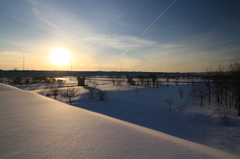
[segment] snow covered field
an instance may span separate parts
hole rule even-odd
[[[97,78],[86,82],[87,84],[98,83],[98,88],[107,92],[107,99],[103,101],[99,101],[97,98],[93,99],[89,99],[89,92],[86,87],[74,87],[80,90],[72,105],[75,107],[68,107],[64,104],[54,101],[44,97],[40,98],[47,101],[44,105],[48,105],[47,109],[50,109],[49,116],[51,116],[50,111],[54,115],[60,108],[60,112],[65,111],[69,109],[74,110],[74,118],[79,111],[79,115],[78,124],[82,121],[87,122],[86,118],[82,118],[86,112],[81,109],[74,108],[78,107],[102,114],[124,121],[123,123],[129,126],[126,122],[142,126],[140,127],[130,124],[131,130],[133,127],[146,133],[154,134],[163,138],[168,138],[170,137],[163,136],[161,132],[174,136],[179,138],[171,138],[170,141],[174,141],[179,144],[188,145],[190,144],[183,144],[187,140],[201,144],[235,155],[240,156],[240,118],[234,115],[229,117],[229,124],[227,125],[222,122],[218,115],[214,105],[201,107],[194,105],[193,100],[189,94],[191,90],[191,86],[180,83],[178,87],[174,83],[168,86],[162,84],[159,88],[138,86],[128,86],[125,84],[117,92],[117,87],[112,85],[112,83],[105,78]],[[20,85],[16,87],[45,95],[49,94],[49,88],[53,85],[49,84],[32,84],[28,85]],[[157,148],[159,143],[155,143],[155,147],[150,138],[146,143],[152,145],[149,149],[153,156],[145,156],[140,158],[154,158],[161,154]],[[173,153],[173,158],[180,158],[182,157],[175,154],[179,154],[178,147],[175,152],[175,148],[163,146],[171,150],[164,150],[163,158],[170,158],[169,154]],[[67,79],[67,82],[63,84],[57,84],[64,90],[66,86],[76,86],[77,82],[73,77],[71,80]],[[116,121],[122,123],[122,122],[104,116],[111,123],[108,129],[112,129],[117,132],[118,126],[115,128]],[[164,101],[169,98],[174,100],[170,111],[168,104]],[[56,99],[65,103],[69,102],[59,94]],[[183,97],[180,97],[179,88],[183,88],[184,92]],[[190,155],[191,156],[184,156],[181,158],[197,158]],[[129,130],[125,130],[121,128],[120,132],[129,132]],[[153,129],[158,131],[158,132],[143,128],[142,127]],[[45,107],[38,110],[46,112]],[[139,154],[135,154],[134,157],[138,156],[142,153],[140,150]],[[133,157],[129,152],[126,156],[129,157]],[[115,142],[126,142],[119,139]],[[47,123],[47,119],[36,119],[39,120],[43,120]],[[35,98],[34,93],[28,93]],[[107,158],[107,156],[101,156],[98,158]],[[105,147],[106,145],[101,142],[101,146]],[[59,125],[59,127],[66,129],[64,126]],[[130,137],[128,133],[123,135],[129,137]],[[137,138],[133,137],[133,143]],[[30,98],[30,103],[34,103]],[[141,142],[145,143],[144,138]],[[16,95],[17,99],[21,99]],[[113,158],[111,154],[109,158]],[[206,158],[202,156],[199,158]],[[71,153],[75,156],[74,152]],[[52,95],[50,98],[54,98]],[[39,106],[42,104],[36,104]],[[70,123],[75,125],[76,123]],[[210,154],[213,155],[212,151]]]

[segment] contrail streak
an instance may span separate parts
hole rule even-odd
[[[157,18],[148,26],[148,29],[147,27],[141,35],[142,36],[147,32],[158,19],[172,6],[176,1],[177,0],[174,0],[163,12],[159,14]],[[124,56],[131,48],[130,46],[129,48],[122,53],[120,57]]]
[[[124,56],[131,48],[130,46],[129,48],[122,53],[120,57]]]
[[[159,15],[148,27],[141,35],[142,36],[147,32],[158,19],[171,7],[176,1],[177,0],[174,0],[164,11],[160,14]]]

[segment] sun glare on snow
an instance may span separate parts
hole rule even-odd
[[[61,66],[68,64],[71,60],[71,55],[67,50],[59,48],[58,48],[54,50],[53,50],[50,56],[50,59],[53,64]]]

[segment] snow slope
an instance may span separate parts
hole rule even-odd
[[[191,86],[181,86],[185,91],[184,99],[179,97],[178,90],[179,86],[172,85],[168,87],[162,86],[159,88],[140,88],[138,97],[133,90],[134,86],[126,87],[128,86],[123,87],[121,91],[116,91],[108,85],[105,85],[100,87],[108,92],[108,99],[102,102],[90,100],[86,97],[83,90],[81,90],[81,95],[79,101],[77,98],[73,105],[75,106],[96,112],[145,127],[169,134],[186,140],[199,143],[211,147],[233,154],[240,156],[240,119],[236,114],[234,109],[233,116],[229,117],[229,125],[224,124],[219,116],[217,111],[213,108],[209,109],[208,104],[203,107],[194,105],[192,100],[188,94],[191,89]],[[172,105],[172,110],[168,110],[168,105],[164,102],[164,98],[172,97],[175,101]],[[184,107],[183,111],[178,110],[179,107]]]
[[[53,96],[49,96],[49,88],[53,86],[62,89],[56,99],[65,103],[70,103],[60,95],[63,90],[68,86],[75,86],[75,88],[79,90],[77,97],[73,103],[74,106],[102,114],[138,125],[155,130],[183,139],[211,147],[235,155],[240,156],[240,118],[236,115],[236,111],[233,107],[229,109],[228,124],[224,124],[219,116],[217,109],[217,104],[212,101],[212,105],[208,106],[207,100],[203,107],[193,103],[196,101],[189,95],[193,87],[187,83],[179,83],[179,86],[176,86],[174,81],[167,87],[167,83],[164,83],[164,79],[159,79],[162,81],[162,85],[158,88],[151,87],[137,86],[138,89],[138,95],[135,90],[136,86],[129,86],[124,82],[120,91],[117,91],[117,87],[113,85],[109,78],[95,77],[86,80],[86,84],[92,85],[94,83],[98,83],[98,88],[106,91],[108,96],[106,100],[100,102],[98,99],[89,99],[89,93],[86,87],[76,86],[77,82],[75,78],[69,77],[71,78],[65,78],[67,83],[53,84],[40,83],[24,85],[15,85],[16,87],[38,93],[42,95],[54,98]],[[175,99],[172,105],[172,110],[168,110],[168,106],[164,99],[169,98]],[[181,98],[179,94],[179,88],[184,89],[184,96]],[[195,81],[199,79],[194,79]]]
[[[18,89],[10,86],[0,84],[0,99],[1,103],[0,108],[0,158],[196,158],[238,158],[238,157],[215,149],[177,138],[160,132],[139,126],[99,114],[68,105],[37,94]]]

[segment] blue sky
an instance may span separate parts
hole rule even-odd
[[[72,56],[72,66],[73,70],[99,70],[108,71],[112,70],[139,71],[176,71],[180,72],[201,71],[210,65],[215,66],[219,64],[226,65],[230,62],[239,60],[240,50],[240,1],[236,0],[152,0],[145,1],[141,0],[31,0],[2,0],[0,7],[0,68],[5,70],[17,68],[23,70],[23,53],[24,55],[25,69],[34,70],[70,70],[70,64],[63,66],[56,66],[48,59],[53,49],[59,48],[63,48],[69,51]]]

